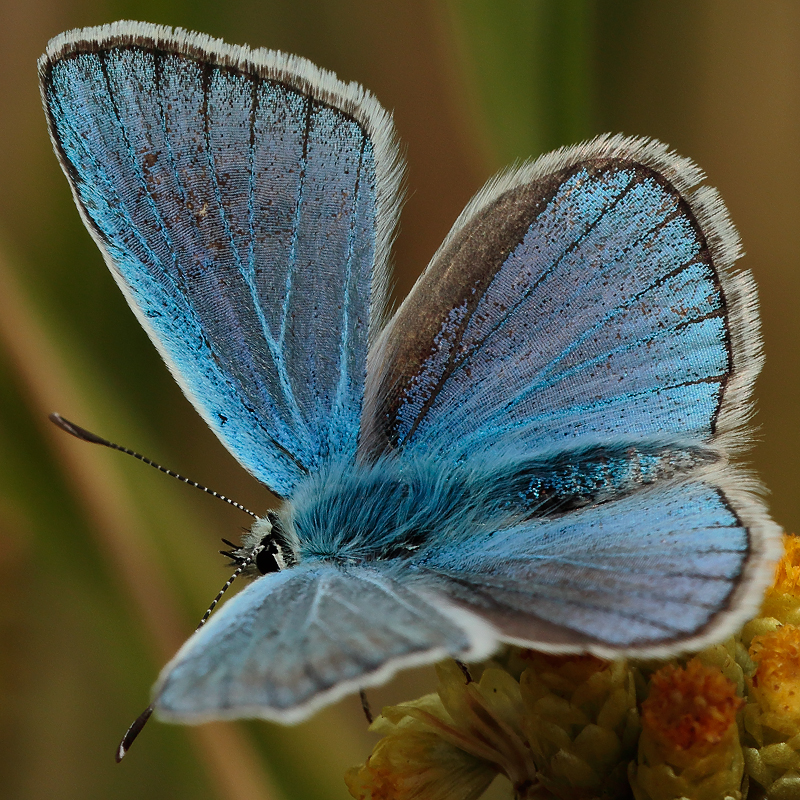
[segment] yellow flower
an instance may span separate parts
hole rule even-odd
[[[785,534],[783,538],[784,548],[784,554],[778,563],[773,584],[766,592],[760,616],[776,619],[785,624],[800,625],[800,537]]]
[[[706,665],[694,658],[684,668],[670,663],[651,676],[649,696],[642,705],[642,734],[639,741],[638,761],[630,767],[629,776],[636,800],[672,800],[683,797],[699,800],[720,800],[728,797],[740,800],[744,766],[736,716],[744,701],[737,696],[734,682],[725,677],[717,667]]]
[[[523,655],[529,666],[521,675],[520,681],[525,709],[522,725],[535,759],[540,782],[556,797],[565,800],[593,800],[597,798],[616,800],[629,794],[626,773],[627,762],[634,756],[639,729],[634,678],[634,674],[625,661],[607,662],[591,656],[551,656],[524,650]]]
[[[366,764],[352,769],[345,775],[345,781],[352,796],[360,800],[403,800],[414,798],[421,800],[475,800],[481,796],[496,774],[494,769],[485,762],[450,744],[435,733],[409,716],[411,724],[401,725],[380,740]]]
[[[749,664],[750,660],[739,636],[733,636],[718,644],[709,646],[695,656],[696,659],[706,666],[718,668],[725,677],[732,681],[736,688],[736,694],[741,697],[745,694],[745,678],[743,664]]]
[[[349,771],[345,778],[350,794],[360,800],[473,800],[482,794],[498,773],[507,776],[519,798],[539,797],[534,765],[529,750],[519,728],[523,707],[518,682],[504,670],[494,667],[484,669],[479,681],[468,681],[454,661],[437,666],[440,683],[438,695],[429,695],[413,702],[386,708],[371,728],[385,735],[365,764]]]
[[[750,656],[757,666],[750,680],[750,697],[756,701],[762,710],[761,723],[783,733],[791,735],[800,732],[800,630],[792,625],[784,625],[773,632],[753,637],[750,649]]]
[[[770,632],[754,637],[750,648],[750,656],[755,665],[755,670],[749,680],[749,702],[745,712],[745,728],[755,746],[744,749],[748,775],[765,789],[765,796],[771,800],[791,800],[800,796],[800,630],[792,625],[784,625]]]

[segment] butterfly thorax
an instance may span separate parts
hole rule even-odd
[[[577,508],[607,502],[639,490],[658,480],[684,475],[716,460],[717,454],[699,445],[682,443],[642,442],[635,445],[591,446],[535,455],[486,454],[454,464],[440,457],[384,457],[371,464],[334,463],[299,485],[291,501],[271,517],[270,537],[276,540],[287,563],[315,560],[344,563],[359,563],[392,559],[422,560],[428,548],[468,539],[476,534],[503,530],[525,519],[559,516]]]

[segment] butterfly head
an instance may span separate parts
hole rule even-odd
[[[242,543],[238,546],[227,540],[222,541],[232,549],[220,553],[231,559],[232,566],[245,565],[240,575],[252,579],[290,567],[297,562],[297,547],[289,525],[283,520],[280,512],[269,511],[265,516],[258,518],[252,526],[243,536]]]

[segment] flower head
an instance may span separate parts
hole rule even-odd
[[[429,695],[413,702],[387,708],[373,725],[374,730],[386,734],[365,764],[348,772],[345,779],[351,794],[359,800],[408,800],[415,798],[430,800],[472,800],[482,794],[498,773],[507,776],[520,796],[535,797],[535,767],[519,727],[523,708],[518,682],[504,670],[494,667],[484,669],[479,681],[468,680],[454,661],[436,666],[440,682],[438,695]]]
[[[781,626],[774,620],[777,626],[752,638],[749,654],[753,668],[748,680],[748,704],[745,710],[744,723],[750,746],[744,750],[747,770],[751,780],[762,786],[768,798],[800,798],[800,629],[790,624]]]
[[[784,548],[784,553],[777,565],[773,585],[767,590],[761,612],[761,617],[774,618],[785,624],[788,623],[800,626],[800,537],[785,534],[783,538]]]
[[[777,730],[792,734],[800,731],[800,629],[792,625],[785,625],[770,633],[755,636],[750,647],[750,656],[757,666],[750,680],[750,695],[762,709],[761,723]]]
[[[424,798],[431,800],[475,800],[481,796],[496,774],[490,765],[453,745],[412,717],[407,717],[397,725],[385,724],[387,736],[381,739],[364,765],[351,769],[344,777],[351,795],[359,800],[406,800],[412,798]]]
[[[526,651],[524,655],[529,665],[520,678],[525,711],[523,727],[535,760],[540,781],[555,797],[570,800],[605,798],[616,800],[627,793],[626,763],[634,756],[639,727],[633,672],[625,661],[608,662],[591,656],[553,656]]]
[[[649,696],[642,705],[642,725],[665,752],[683,762],[683,753],[693,758],[702,757],[719,744],[734,724],[737,712],[744,704],[744,700],[736,695],[736,686],[717,669],[705,666],[698,659],[692,659],[684,669],[670,663],[651,676]]]
[[[637,800],[670,800],[677,797],[690,797],[699,800],[715,800],[726,797],[740,798],[744,766],[743,756],[735,717],[745,701],[737,696],[735,683],[724,676],[718,667],[705,665],[699,659],[692,659],[685,668],[670,663],[651,676],[649,696],[642,705],[642,732],[637,763],[631,765],[629,776]]]

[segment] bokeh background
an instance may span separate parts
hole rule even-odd
[[[256,722],[183,728],[152,723],[120,766],[111,755],[128,722],[146,705],[156,672],[188,634],[228,573],[217,553],[220,536],[236,537],[248,518],[125,457],[78,442],[52,428],[45,415],[55,410],[264,512],[271,499],[218,444],[177,389],[120,295],[80,222],[48,140],[37,89],[35,62],[50,37],[66,29],[127,18],[183,26],[232,41],[295,52],[370,88],[394,116],[408,155],[408,193],[396,255],[396,293],[403,297],[469,198],[497,170],[507,164],[608,130],[658,137],[699,162],[722,193],[745,240],[746,260],[760,287],[767,365],[757,386],[759,437],[752,459],[768,487],[774,517],[789,530],[800,531],[800,424],[797,398],[800,361],[800,5],[792,0],[681,0],[664,4],[641,0],[402,0],[0,0],[0,592],[0,796],[11,798],[178,798],[240,800],[346,798],[342,772],[365,757],[372,743],[356,700],[351,698],[292,729]],[[431,687],[431,670],[419,670],[373,694],[374,705],[414,696]]]

